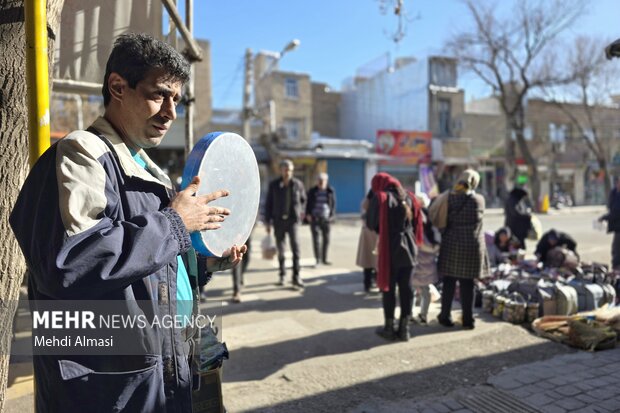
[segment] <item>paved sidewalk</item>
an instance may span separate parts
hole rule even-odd
[[[355,413],[385,412],[400,413],[583,413],[607,413],[620,411],[620,348],[593,353],[585,352],[556,356],[548,360],[530,363],[506,369],[499,374],[490,376],[486,384],[464,387],[453,391],[443,396],[421,401],[401,401],[387,404],[378,400],[371,400],[355,409]]]
[[[487,382],[496,388],[504,391],[545,413],[562,413],[566,412],[595,413],[620,412],[620,348],[615,349],[593,353],[583,352],[558,356],[546,361],[527,364],[508,369],[498,375],[491,377]]]

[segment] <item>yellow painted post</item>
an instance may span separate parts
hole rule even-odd
[[[49,79],[47,35],[47,29],[46,0],[24,0],[25,15],[27,72],[28,105],[29,145],[29,163],[31,168],[42,153],[50,146]]]
[[[547,195],[546,193],[543,197],[541,205],[541,209],[540,212],[543,213],[548,213],[550,204],[549,197],[548,193]]]

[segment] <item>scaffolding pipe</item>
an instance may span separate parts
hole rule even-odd
[[[188,50],[191,60],[198,61],[202,61],[202,51],[201,49],[193,38],[191,33],[183,22],[181,18],[175,5],[172,0],[161,0],[166,9],[169,15],[173,20],[177,28],[181,34],[187,46]]]
[[[50,145],[49,78],[48,57],[46,0],[31,0],[24,2],[25,16],[26,44],[28,107],[29,145],[29,163],[31,167]]]
[[[187,159],[194,145],[194,118],[195,102],[194,89],[195,69],[193,61],[190,67],[190,75],[187,83],[186,90],[187,97],[186,102],[185,143],[185,158]],[[186,0],[186,24],[190,39],[192,39],[193,33],[193,0]]]

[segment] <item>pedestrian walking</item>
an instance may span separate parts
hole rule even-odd
[[[414,295],[411,320],[420,322],[422,324],[427,324],[428,312],[431,300],[431,286],[438,282],[437,261],[440,241],[438,232],[434,229],[425,206],[422,209],[423,229],[423,241],[418,249],[417,264],[413,272],[412,285]],[[418,304],[421,309],[416,320],[413,316],[413,310]]]
[[[364,289],[366,293],[377,291],[376,280],[377,254],[377,248],[378,234],[369,228],[366,221],[368,207],[373,196],[372,188],[361,203],[361,211],[362,225],[358,242],[356,260],[356,265],[363,269],[363,279]]]
[[[440,324],[449,327],[454,326],[451,316],[451,309],[457,281],[459,283],[462,312],[462,325],[464,329],[474,329],[473,308],[474,280],[488,274],[489,265],[482,224],[485,205],[484,197],[474,192],[479,182],[479,174],[471,169],[467,169],[460,176],[457,183],[449,194],[447,212],[447,223],[442,235],[438,261],[438,271],[443,281],[441,309],[438,319]]]
[[[242,300],[241,292],[244,285],[244,275],[249,265],[250,260],[251,244],[251,235],[245,243],[246,251],[240,264],[232,268],[231,272],[233,284],[233,290],[232,303],[240,303]]]
[[[374,175],[371,184],[373,195],[367,215],[367,226],[379,234],[378,253],[377,284],[382,293],[384,320],[384,326],[377,329],[377,334],[388,340],[398,339],[404,341],[409,340],[410,335],[408,327],[413,296],[411,284],[411,276],[416,263],[417,243],[421,243],[423,230],[419,204],[415,197],[407,193],[397,179],[384,172]],[[396,301],[396,288],[398,288],[400,307],[400,317],[397,330],[394,329],[394,320]]]
[[[197,259],[190,240],[190,232],[217,229],[230,210],[207,205],[228,193],[224,190],[196,197],[200,179],[196,176],[186,189],[176,194],[169,177],[146,155],[145,149],[157,147],[175,119],[184,83],[189,79],[190,64],[171,46],[148,35],[131,33],[118,36],[108,59],[103,84],[104,113],[85,131],[74,131],[49,148],[35,164],[24,184],[10,218],[10,223],[28,264],[29,274],[28,293],[32,312],[38,311],[52,301],[59,305],[68,300],[103,303],[113,300],[115,308],[131,317],[191,317],[195,310],[193,295],[197,293]],[[136,346],[139,353],[79,352],[71,346],[50,353],[33,355],[36,412],[111,411],[191,411],[192,377],[189,361],[193,341],[191,330],[153,325],[149,328],[125,329],[123,341]],[[242,260],[244,246],[232,248],[227,259],[210,258],[204,261],[207,271],[228,269]]]
[[[328,185],[328,173],[319,173],[317,181],[317,185],[313,187],[308,191],[306,209],[306,218],[310,223],[314,254],[318,266],[321,262],[326,265],[331,265],[327,258],[330,239],[330,224],[334,217],[336,206],[336,197],[334,188]]]
[[[294,166],[292,160],[284,159],[280,164],[281,177],[274,180],[269,184],[266,200],[264,214],[267,234],[270,234],[273,225],[279,264],[279,278],[278,285],[283,286],[285,279],[285,260],[284,249],[285,236],[288,236],[293,258],[293,272],[292,283],[295,288],[303,288],[304,285],[300,275],[300,252],[298,238],[298,227],[302,221],[306,203],[306,193],[303,183],[293,176]]]
[[[611,251],[612,259],[612,270],[620,270],[620,177],[617,177],[615,183],[615,187],[610,191],[607,204],[608,211],[606,214],[599,218],[599,221],[607,221],[607,229],[608,233],[614,232]]]
[[[531,209],[527,204],[528,195],[527,191],[521,188],[514,188],[510,192],[504,208],[505,218],[504,226],[509,228],[514,236],[519,240],[520,244],[519,248],[525,249],[525,241],[532,226],[532,218]]]

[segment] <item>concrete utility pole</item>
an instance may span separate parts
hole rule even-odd
[[[243,128],[242,129],[243,137],[250,142],[251,136],[251,131],[250,124],[252,108],[251,107],[251,98],[253,65],[252,58],[253,54],[251,49],[247,48],[245,55],[245,70],[244,83],[243,96],[242,119]]]

